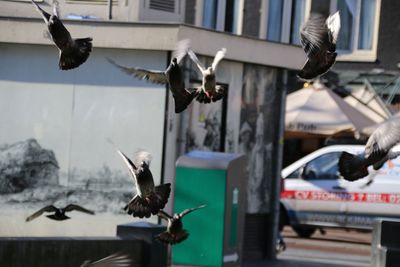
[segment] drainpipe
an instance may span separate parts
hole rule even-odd
[[[108,0],[108,20],[112,20],[112,0]]]

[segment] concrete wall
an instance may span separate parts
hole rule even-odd
[[[112,20],[117,21],[128,21],[132,22],[145,21],[172,22],[182,22],[184,18],[185,1],[181,1],[175,0],[175,8],[174,12],[164,11],[154,9],[150,9],[150,0],[132,0],[128,1],[122,0],[113,0],[112,13]],[[85,1],[79,0],[58,0],[59,4],[59,8],[60,18],[66,18],[104,20],[108,20],[109,11],[108,0],[89,0]],[[12,1],[0,1],[0,16],[23,17],[41,17],[39,15],[30,1],[20,0],[16,0]],[[35,0],[47,13],[52,13],[52,0]]]

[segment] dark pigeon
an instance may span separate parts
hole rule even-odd
[[[195,208],[187,209],[181,212],[182,213],[177,213],[172,216],[162,210],[159,211],[158,216],[164,219],[168,222],[167,229],[166,231],[156,236],[157,240],[163,243],[172,245],[183,241],[187,238],[189,234],[183,227],[182,218],[191,212],[205,207],[205,204]]]
[[[31,0],[33,4],[36,8],[43,18],[45,22],[48,27],[49,32],[53,41],[58,48],[60,52],[59,57],[59,68],[62,70],[67,70],[75,68],[79,66],[87,60],[92,49],[92,38],[85,38],[73,39],[70,34],[61,21],[58,16],[58,12],[55,4],[54,6],[53,15],[51,15],[43,10],[38,4]]]
[[[339,171],[345,180],[354,181],[362,178],[368,175],[368,166],[372,165],[374,170],[377,170],[381,168],[387,160],[395,158],[400,155],[400,148],[395,146],[400,142],[400,119],[393,119],[381,124],[372,134],[369,138],[366,145],[364,154],[360,155],[354,155],[350,153],[343,152],[339,160]]]
[[[179,113],[185,110],[192,101],[197,94],[195,90],[192,90],[185,88],[184,75],[182,70],[180,64],[187,52],[189,42],[187,40],[183,40],[178,43],[178,46],[174,53],[171,63],[165,71],[148,70],[140,68],[132,67],[127,67],[120,65],[116,63],[111,59],[107,59],[110,63],[122,70],[122,71],[139,79],[144,79],[156,84],[169,84],[169,87],[174,99],[175,103],[175,113]]]
[[[340,17],[339,12],[337,12],[330,16],[325,20],[321,15],[311,15],[310,19],[306,22],[300,31],[300,37],[302,46],[307,55],[307,59],[305,64],[297,76],[302,80],[310,81],[327,72],[332,67],[336,60],[337,53],[336,52],[336,43],[340,28]]]
[[[206,68],[204,66],[198,59],[194,52],[190,48],[188,51],[188,55],[197,66],[202,74],[202,86],[196,89],[197,93],[196,100],[201,103],[206,103],[215,102],[223,98],[226,94],[226,88],[222,86],[216,84],[216,79],[215,75],[218,63],[223,59],[226,53],[226,48],[223,48],[217,52],[212,64],[210,67]]]
[[[68,212],[75,210],[78,211],[93,215],[96,213],[92,212],[94,211],[88,210],[78,205],[72,204],[70,204],[63,208],[56,208],[55,206],[51,205],[45,207],[39,210],[28,217],[26,218],[26,222],[28,222],[40,216],[45,212],[52,212],[54,213],[50,215],[46,215],[46,217],[51,218],[49,219],[60,221],[70,219],[70,217],[66,216],[65,213]]]
[[[158,211],[164,208],[168,201],[171,190],[171,183],[162,184],[158,186],[155,186],[152,174],[149,167],[151,156],[148,152],[142,151],[137,153],[133,162],[123,153],[117,149],[117,151],[128,167],[129,171],[134,179],[137,193],[124,208],[125,211],[132,216],[141,218],[145,217],[147,218],[158,213]]]

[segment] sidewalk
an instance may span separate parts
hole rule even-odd
[[[293,260],[283,259],[279,259],[275,261],[266,261],[248,262],[244,262],[242,263],[242,267],[344,267],[349,265],[343,265],[331,264],[315,262],[305,261]]]

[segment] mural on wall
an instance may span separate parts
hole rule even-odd
[[[57,206],[61,206],[72,203],[78,203],[83,206],[96,212],[102,212],[118,214],[122,212],[122,208],[125,202],[131,198],[133,186],[131,182],[126,174],[119,171],[113,171],[106,165],[95,173],[78,171],[76,168],[71,171],[67,186],[59,183],[59,166],[55,155],[52,150],[42,148],[36,139],[28,139],[28,140],[17,142],[13,144],[5,144],[0,147],[0,203],[2,207],[21,211],[32,212],[46,205],[53,204]]]
[[[0,203],[1,207],[0,216],[7,220],[0,220],[0,236],[115,236],[116,225],[139,220],[125,213],[123,208],[135,192],[134,184],[127,168],[113,146],[106,140],[111,139],[126,155],[132,158],[135,152],[140,149],[148,150],[153,156],[150,166],[156,184],[160,184],[161,176],[163,131],[165,96],[165,87],[138,80],[110,66],[104,59],[105,54],[124,65],[135,63],[148,69],[162,69],[165,65],[168,52],[106,49],[98,49],[88,62],[77,72],[61,73],[53,64],[53,50],[46,46],[29,46],[30,56],[26,57],[26,45],[1,44],[1,51],[7,51],[0,62],[0,105],[2,109],[0,116],[0,124],[5,126],[0,133]],[[25,221],[28,216],[47,205],[52,205],[62,208],[69,204],[77,204],[94,211],[95,216],[74,211],[67,215],[72,218],[61,222],[48,219],[45,214],[30,222]],[[88,75],[87,70],[102,74],[96,76]],[[152,215],[147,221],[156,222],[158,218]],[[146,121],[146,127],[139,127],[142,123]],[[20,69],[19,74],[15,73],[14,69]]]
[[[272,143],[268,142],[270,133],[263,130],[271,127],[264,127],[269,123],[264,121],[263,112],[273,108],[272,104],[276,96],[274,92],[276,80],[276,69],[261,66],[246,64],[244,65],[242,95],[238,152],[247,155],[248,159],[248,163],[247,170],[248,174],[247,193],[247,213],[267,213],[269,210],[269,199],[270,181],[264,178],[265,169],[271,167],[263,163],[271,161],[267,158],[271,156]]]
[[[188,126],[186,129],[186,137],[185,152],[189,152],[193,150],[214,151],[220,151],[221,137],[222,109],[222,101],[219,101],[205,105],[194,101],[188,109],[189,116],[188,119]]]

